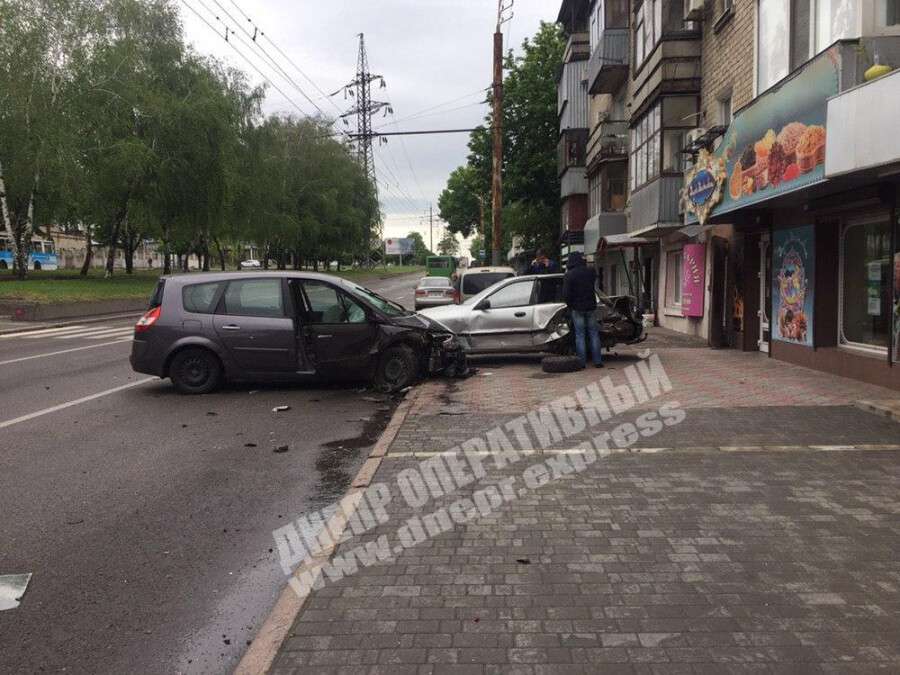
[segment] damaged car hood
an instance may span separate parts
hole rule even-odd
[[[434,332],[454,332],[444,324],[429,316],[426,316],[421,313],[415,313],[404,316],[391,318],[391,323],[397,326]]]

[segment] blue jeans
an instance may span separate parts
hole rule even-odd
[[[599,327],[594,317],[594,312],[590,311],[584,312],[580,311],[570,310],[572,322],[574,328],[576,352],[583,365],[586,365],[587,361],[586,343],[589,336],[594,365],[598,365],[602,363],[602,350],[599,332]]]

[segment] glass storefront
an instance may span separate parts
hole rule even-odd
[[[891,224],[888,219],[851,223],[844,227],[841,242],[841,270],[840,341],[842,345],[886,353],[889,342],[892,338],[892,315],[896,309],[892,305],[891,281],[892,275]]]

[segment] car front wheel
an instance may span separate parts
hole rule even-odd
[[[195,395],[210,393],[218,387],[222,379],[222,367],[217,357],[205,349],[187,349],[176,354],[169,368],[169,374],[174,386],[180,393]]]
[[[375,374],[374,380],[377,387],[388,392],[399,391],[415,383],[419,373],[419,364],[415,354],[411,348],[405,345],[398,345],[385,350],[380,359]]]

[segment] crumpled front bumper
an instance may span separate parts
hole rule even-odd
[[[431,336],[432,343],[428,363],[429,374],[451,376],[465,376],[469,370],[465,348],[459,337],[452,334],[439,334]]]

